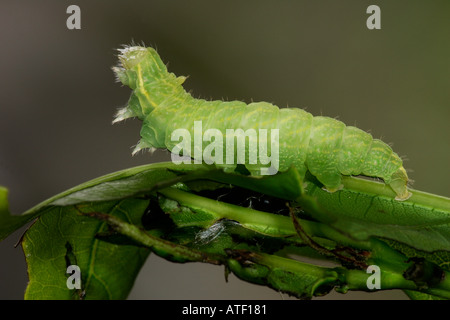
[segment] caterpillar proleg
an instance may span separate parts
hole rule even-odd
[[[240,101],[210,101],[194,98],[186,92],[182,85],[186,78],[182,76],[178,77],[168,71],[155,49],[148,47],[133,46],[120,50],[118,66],[113,68],[118,80],[133,90],[127,106],[117,112],[114,122],[136,117],[142,121],[141,138],[134,152],[147,148],[163,148],[171,151],[180,149],[179,140],[173,141],[172,132],[181,129],[193,137],[198,134],[194,129],[194,123],[201,123],[202,148],[214,140],[215,146],[226,148],[231,134],[229,130],[241,129],[248,141],[248,145],[245,150],[245,166],[252,175],[260,175],[263,169],[267,169],[267,162],[262,161],[262,155],[277,155],[276,163],[279,171],[284,171],[294,165],[303,177],[308,171],[320,181],[329,192],[340,190],[342,176],[359,175],[380,178],[394,190],[397,200],[407,200],[411,195],[407,188],[408,177],[399,156],[384,142],[355,127],[347,126],[342,122],[332,118],[313,115],[299,108],[281,108],[266,102],[245,103]],[[218,153],[219,148],[215,148],[215,152],[210,153],[211,158],[216,165],[227,171],[233,171],[239,162],[238,155],[234,154],[233,163],[221,159],[231,160],[223,153]],[[269,144],[265,150],[259,150],[256,161],[250,161],[255,155],[250,147],[252,143],[262,145],[263,140],[270,140],[268,135],[263,136],[260,130],[277,130],[277,144]],[[196,150],[189,141],[181,148],[184,156],[195,158]],[[218,131],[224,134],[224,139],[217,135]],[[259,130],[260,134],[251,134]]]

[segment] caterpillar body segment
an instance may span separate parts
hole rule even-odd
[[[193,138],[198,133],[199,125],[203,136],[202,150],[207,149],[210,141],[214,140],[214,132],[219,131],[224,135],[220,142],[225,148],[236,148],[233,137],[239,129],[244,134],[249,147],[245,148],[245,156],[234,153],[234,159],[228,159],[226,154],[215,154],[215,158],[202,158],[207,164],[216,159],[215,164],[226,171],[233,171],[243,156],[245,160],[245,167],[254,175],[259,175],[268,170],[267,162],[263,161],[262,153],[255,154],[250,145],[268,146],[267,155],[278,152],[278,171],[285,171],[293,165],[303,177],[308,171],[318,179],[329,192],[338,191],[342,186],[341,179],[343,175],[361,175],[380,178],[394,190],[397,200],[407,200],[411,194],[407,189],[408,177],[399,157],[388,145],[356,127],[347,126],[340,121],[328,117],[314,116],[300,108],[281,108],[266,102],[245,103],[240,101],[210,101],[194,98],[184,90],[182,85],[186,78],[177,76],[169,72],[157,53],[153,48],[129,47],[122,50],[119,56],[120,66],[113,68],[119,81],[133,90],[127,106],[117,113],[114,123],[134,116],[144,122],[141,131],[141,139],[134,152],[147,148],[163,148],[172,151],[177,148],[178,140],[174,141],[172,135],[180,129],[188,131]],[[277,132],[278,144],[262,143],[272,140],[270,135],[252,134],[263,128],[270,132]],[[193,143],[188,149],[191,153],[183,155],[196,159],[199,151]]]

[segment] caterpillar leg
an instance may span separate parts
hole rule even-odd
[[[412,194],[412,193],[408,191],[407,186],[408,178],[405,169],[401,166],[392,176],[391,180],[389,183],[390,186],[396,194],[397,196],[394,198],[399,201],[404,201],[410,198]]]
[[[344,185],[342,184],[338,185],[340,186],[334,187],[328,187],[324,186],[322,189],[322,190],[326,191],[330,193],[333,193],[340,190],[344,188]]]
[[[328,172],[329,173],[320,173],[315,175],[318,180],[324,185],[322,189],[328,192],[333,193],[342,189],[343,189],[344,186],[341,181],[341,174],[337,172],[336,173],[332,173]]]

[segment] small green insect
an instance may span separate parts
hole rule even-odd
[[[127,106],[118,112],[114,122],[137,116],[143,123],[140,140],[134,152],[147,148],[163,148],[172,151],[177,147],[177,141],[173,141],[172,133],[179,128],[184,128],[194,137],[194,123],[202,123],[202,134],[211,129],[218,130],[227,134],[230,128],[246,130],[276,129],[279,134],[277,144],[267,148],[269,152],[278,152],[278,171],[284,171],[294,165],[303,177],[308,171],[322,183],[327,191],[334,192],[342,188],[341,176],[359,175],[380,178],[394,190],[397,200],[407,200],[411,195],[407,188],[408,177],[400,158],[388,145],[356,127],[348,126],[338,120],[321,116],[313,116],[300,108],[279,108],[271,103],[261,102],[246,104],[240,101],[210,101],[194,98],[186,92],[182,85],[186,78],[176,76],[168,71],[155,49],[148,47],[133,46],[119,50],[119,66],[113,68],[118,80],[133,90]],[[252,154],[247,147],[245,167],[254,175],[261,174],[262,167],[267,164],[260,161],[250,162]],[[229,171],[236,168],[238,161],[224,163],[214,158],[217,166]],[[255,138],[248,135],[249,146]],[[194,152],[187,152],[187,156],[195,158]],[[221,142],[227,147],[228,140]],[[263,139],[258,135],[258,142]]]

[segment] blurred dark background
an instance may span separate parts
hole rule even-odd
[[[190,75],[186,86],[196,97],[247,101],[268,101],[280,106],[302,107],[315,115],[336,117],[348,124],[371,132],[373,136],[393,144],[394,150],[409,159],[405,164],[414,183],[414,188],[450,197],[449,167],[450,69],[450,1],[353,1],[349,0],[305,1],[120,1],[2,0],[0,7],[0,184],[9,188],[11,210],[17,215],[50,196],[98,176],[129,167],[170,159],[164,151],[131,157],[131,148],[139,139],[140,122],[131,120],[119,125],[110,125],[115,111],[126,103],[130,91],[116,83],[111,68],[116,62],[116,48],[133,41],[156,47],[171,71],[179,75]],[[176,265],[151,255],[137,280],[130,299],[282,299],[287,297],[267,288],[245,283],[233,277],[225,284],[222,268],[198,264]],[[22,299],[27,280],[26,266],[21,248],[13,248],[23,229],[0,243],[0,299]],[[334,293],[326,297],[337,299],[402,299],[406,297],[401,291],[371,294],[350,293],[346,295]],[[68,30],[66,9],[71,3],[81,7],[81,30]],[[366,9],[372,3],[381,7],[381,30],[368,30]]]

